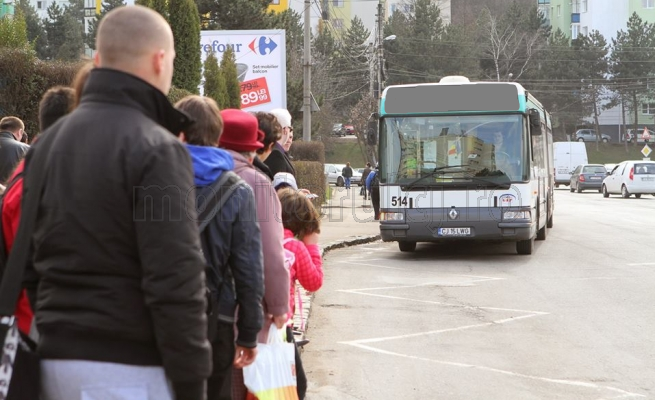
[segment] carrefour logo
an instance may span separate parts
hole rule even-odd
[[[262,36],[254,39],[249,45],[249,48],[254,52],[258,54],[263,55],[271,54],[278,45],[269,37]]]

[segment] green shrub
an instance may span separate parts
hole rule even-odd
[[[172,86],[167,97],[172,104],[175,104],[176,102],[189,95],[190,95],[194,94],[184,89],[179,88]]]
[[[324,168],[322,163],[313,161],[293,161],[293,164],[296,171],[296,180],[299,188],[308,190],[312,193],[318,195],[318,198],[312,200],[316,208],[320,210],[321,205],[326,201],[326,181],[324,173]]]
[[[322,142],[314,142],[294,142],[290,149],[290,153],[294,160],[301,161],[314,161],[319,162],[324,165],[325,161],[325,148]]]

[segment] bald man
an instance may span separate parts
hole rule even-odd
[[[193,200],[193,172],[189,155],[176,135],[190,124],[189,117],[173,108],[165,96],[171,85],[174,55],[173,37],[167,22],[156,12],[140,6],[115,8],[102,19],[97,36],[97,54],[79,105],[68,117],[58,121],[33,147],[27,158],[24,205],[38,204],[40,210],[33,233],[34,241],[33,265],[27,267],[25,282],[41,336],[39,351],[42,358],[42,389],[45,400],[107,398],[129,400],[201,400],[205,398],[206,380],[211,371],[211,352],[207,338],[204,266]],[[46,176],[42,193],[35,188],[35,178],[40,172]],[[36,170],[43,161],[46,165],[42,171]]]

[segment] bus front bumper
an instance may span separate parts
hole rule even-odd
[[[458,240],[501,241],[513,241],[526,240],[536,236],[536,227],[534,211],[522,210],[529,213],[529,218],[519,218],[513,219],[503,218],[507,214],[500,208],[478,208],[469,210],[465,208],[456,209],[450,208],[442,209],[425,209],[387,210],[394,213],[403,212],[404,219],[389,221],[382,219],[380,223],[380,233],[383,241],[401,241],[434,242]]]

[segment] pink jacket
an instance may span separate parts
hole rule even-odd
[[[324,274],[322,268],[322,261],[319,245],[307,245],[301,241],[294,238],[294,234],[289,229],[284,229],[284,235],[285,241],[284,248],[294,253],[295,260],[290,269],[290,274],[289,319],[292,321],[295,309],[295,284],[296,280],[300,283],[305,290],[312,292],[316,291],[321,288]]]
[[[270,181],[266,176],[255,169],[241,153],[228,150],[232,156],[235,164],[234,171],[237,174],[253,188],[257,211],[257,220],[260,225],[262,240],[262,247],[264,263],[264,304],[265,322],[257,340],[265,343],[272,320],[265,317],[269,314],[274,315],[289,314],[290,276],[284,262],[284,252],[282,244],[283,238],[283,226],[281,220],[281,206],[277,195]]]

